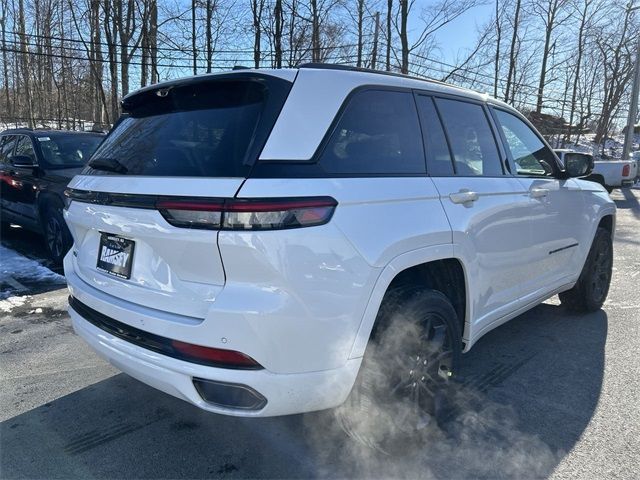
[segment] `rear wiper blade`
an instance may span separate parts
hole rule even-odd
[[[113,158],[98,158],[91,160],[88,164],[90,167],[96,170],[110,171],[122,174],[126,174],[129,169],[117,160]]]

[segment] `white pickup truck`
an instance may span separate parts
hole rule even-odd
[[[638,160],[632,159],[627,160],[604,160],[594,161],[594,167],[590,175],[585,179],[597,182],[604,186],[610,194],[615,188],[631,187],[634,183],[638,171]],[[565,160],[568,156],[581,155],[593,158],[592,154],[566,149],[556,149],[555,152],[563,164],[567,164]]]

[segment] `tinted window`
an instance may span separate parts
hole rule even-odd
[[[456,174],[463,176],[496,176],[503,175],[500,158],[495,139],[483,108],[481,105],[454,100],[444,99],[437,99],[436,102],[444,123],[454,159]]]
[[[588,163],[592,161],[592,155],[584,153],[574,152],[567,152],[564,156],[564,164],[567,165],[573,162],[579,162],[581,163],[586,162]]]
[[[548,175],[553,173],[553,168],[552,166],[555,162],[554,154],[542,141],[538,135],[523,121],[514,115],[501,110],[495,110],[496,115],[505,137],[507,145],[516,166],[516,172],[520,175]]]
[[[36,137],[42,153],[43,159],[49,167],[56,168],[66,168],[81,167],[85,165],[104,137],[96,135],[80,134],[57,134],[50,136],[42,136]]]
[[[220,81],[185,86],[168,89],[165,97],[145,95],[144,101],[130,107],[128,118],[124,118],[112,131],[96,152],[90,164],[95,169],[88,172],[103,175],[114,169],[119,174],[166,176],[221,176],[234,177],[247,175],[255,158],[247,158],[267,99],[267,89],[263,83],[248,81]]]
[[[15,145],[17,138],[15,135],[7,135],[3,136],[0,142],[0,163],[9,163],[8,157],[12,155],[13,149]]]
[[[34,164],[37,163],[36,157],[31,138],[25,135],[21,135],[23,136],[19,136],[14,153],[15,157],[16,156],[20,155],[29,157]]]
[[[425,165],[421,134],[414,100],[412,93],[380,90],[367,90],[354,94],[342,114],[321,156],[320,163],[327,172],[343,174],[425,174]]]
[[[417,97],[418,99],[418,107],[427,155],[427,173],[432,176],[449,176],[454,174],[451,156],[443,128],[431,97],[421,95]]]

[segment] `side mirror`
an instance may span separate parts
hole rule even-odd
[[[12,166],[19,168],[32,168],[38,166],[31,157],[26,155],[15,155],[8,158]]]
[[[578,153],[566,153],[564,157],[565,171],[568,177],[583,177],[589,175],[592,171],[594,167],[594,161],[592,156],[590,155]]]

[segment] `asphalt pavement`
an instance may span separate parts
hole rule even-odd
[[[402,446],[403,454],[390,457],[351,440],[342,431],[333,411],[266,419],[240,419],[207,413],[131,379],[96,356],[73,332],[66,310],[66,290],[59,281],[29,282],[28,278],[6,278],[2,289],[16,289],[0,303],[0,478],[353,478],[640,478],[640,189],[613,192],[618,208],[613,285],[603,310],[582,316],[565,311],[554,298],[484,336],[465,357],[456,394],[464,406],[446,426],[431,433],[427,439]],[[2,246],[47,266],[39,237],[14,228],[2,231]],[[369,419],[372,428],[377,428],[376,418]]]

